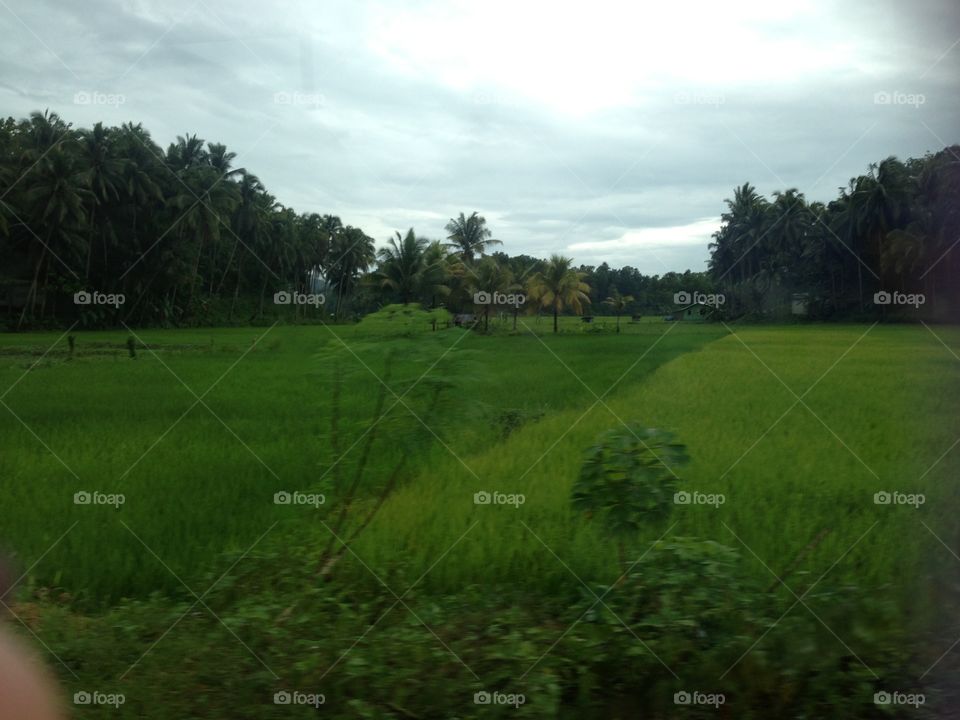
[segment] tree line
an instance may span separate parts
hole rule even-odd
[[[957,281],[960,262],[960,146],[956,145],[918,159],[899,160],[892,156],[869,166],[867,173],[850,179],[835,199],[826,203],[808,200],[795,187],[764,197],[748,182],[736,188],[722,216],[722,226],[713,236],[709,266],[710,279],[726,294],[725,312],[734,315],[768,316],[782,314],[796,294],[801,296],[810,316],[822,319],[876,317],[890,293],[924,295],[924,316],[955,319],[960,285]]]
[[[749,183],[737,188],[712,243],[708,271],[646,276],[633,267],[579,266],[560,254],[544,259],[502,252],[483,216],[476,212],[449,219],[443,240],[397,232],[377,251],[374,239],[330,214],[300,213],[279,203],[226,146],[186,134],[162,149],[139,123],[76,129],[53,112],[33,113],[26,119],[0,121],[0,312],[11,330],[79,323],[84,326],[147,325],[172,326],[251,322],[277,316],[276,297],[324,296],[323,307],[292,303],[294,317],[354,318],[389,303],[411,303],[480,315],[485,327],[494,313],[546,312],[555,319],[565,313],[617,315],[638,315],[670,312],[677,292],[723,292],[728,298],[722,314],[767,316],[782,313],[794,294],[802,293],[815,317],[848,317],[873,310],[871,294],[883,289],[920,290],[935,298],[955,298],[958,254],[952,250],[959,232],[960,163],[954,148],[903,163],[890,157],[855,179],[830,203],[809,202],[794,188],[765,199]],[[482,299],[504,297],[524,300],[511,305]]]
[[[77,321],[83,326],[150,325],[174,326],[248,322],[275,315],[274,295],[324,295],[323,315],[336,319],[356,316],[393,302],[443,306],[454,312],[482,312],[487,323],[494,304],[478,308],[473,299],[478,292],[522,294],[551,314],[602,312],[608,299],[612,313],[667,305],[670,293],[682,286],[706,284],[703,274],[671,275],[664,283],[630,268],[574,267],[572,259],[556,256],[547,260],[490,250],[499,243],[477,211],[450,219],[443,241],[418,236],[412,228],[391,238],[378,252],[373,237],[329,214],[300,213],[281,204],[249,169],[235,166],[236,155],[225,146],[187,133],[162,149],[141,124],[76,128],[49,110],[20,120],[9,117],[0,123],[0,312],[9,330],[58,326]],[[293,312],[305,316],[311,308],[296,305]]]
[[[265,313],[276,291],[310,292],[321,272],[334,298],[350,298],[375,256],[374,239],[330,214],[300,213],[279,203],[254,174],[233,164],[237,156],[222,144],[207,142],[195,135],[180,136],[163,151],[141,124],[75,129],[56,114],[35,112],[21,121],[8,118],[0,123],[0,308],[11,328],[46,326],[80,319],[85,324],[200,324],[211,321],[248,321]],[[75,294],[93,292],[123,298],[124,304],[76,306]]]

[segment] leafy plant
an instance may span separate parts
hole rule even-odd
[[[601,435],[596,444],[589,449],[578,479],[573,485],[572,502],[574,507],[592,517],[599,516],[606,532],[616,538],[621,565],[625,557],[625,542],[646,522],[664,517],[670,513],[678,481],[675,468],[688,462],[685,445],[675,441],[671,432],[655,428],[647,428],[635,422],[620,428],[613,429]]]

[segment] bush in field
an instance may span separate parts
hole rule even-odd
[[[718,543],[691,538],[677,538],[661,541],[645,552],[614,586],[596,586],[593,591],[583,591],[583,599],[572,608],[583,620],[576,634],[584,656],[593,658],[583,690],[597,702],[608,703],[610,698],[628,697],[659,716],[673,716],[673,693],[684,690],[729,693],[729,686],[718,686],[718,678],[750,644],[750,636],[757,637],[762,623],[761,596],[742,573],[738,551]]]
[[[451,319],[451,315],[446,309],[440,308],[425,310],[420,304],[394,304],[385,306],[379,310],[363,317],[358,326],[359,331],[367,331],[378,336],[405,336],[418,335],[432,330],[446,327]]]
[[[874,716],[873,693],[890,685],[893,678],[904,678],[900,685],[913,687],[904,672],[909,660],[901,632],[889,629],[897,623],[894,604],[861,588],[825,584],[803,598],[810,611],[788,594],[772,594],[746,572],[741,552],[713,541],[694,538],[664,539],[643,554],[615,586],[596,586],[570,609],[581,620],[567,640],[580,657],[589,659],[564,681],[577,689],[576,704],[604,717],[622,704],[642,708],[653,717],[675,717],[674,693],[697,691],[726,697],[720,716],[749,718],[784,717],[848,718]],[[688,717],[717,717],[713,707],[683,708]],[[804,589],[797,580],[796,592],[803,597]]]
[[[573,486],[572,502],[575,508],[602,522],[604,530],[617,540],[621,564],[625,561],[625,544],[645,522],[665,517],[672,510],[673,498],[679,480],[674,469],[688,461],[685,445],[675,441],[672,433],[654,428],[646,428],[636,422],[627,426],[611,430],[601,435],[596,444],[588,450],[578,479]]]

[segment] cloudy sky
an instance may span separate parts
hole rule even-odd
[[[734,186],[748,180],[765,192],[796,186],[811,199],[828,200],[850,178],[887,155],[918,156],[960,141],[960,13],[956,0],[809,2],[671,2],[502,0],[252,2],[248,0],[0,0],[0,112],[18,117],[47,107],[79,126],[140,121],[164,147],[180,133],[226,143],[281,202],[298,210],[337,214],[382,242],[393,232],[412,226],[428,238],[441,238],[449,216],[478,209],[509,253],[565,253],[586,264],[632,265],[649,274],[705,268],[708,240]]]

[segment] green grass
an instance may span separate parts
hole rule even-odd
[[[881,688],[942,686],[956,668],[949,654],[926,680],[921,677],[960,632],[940,615],[955,600],[957,472],[960,330],[940,327],[852,326],[733,327],[663,322],[626,323],[620,336],[566,318],[555,337],[546,319],[524,318],[518,335],[506,323],[487,335],[451,329],[403,338],[368,325],[142,332],[137,359],[127,357],[124,333],[80,333],[74,359],[56,334],[0,336],[0,388],[12,387],[0,408],[0,475],[6,512],[0,515],[0,541],[29,573],[12,606],[55,655],[47,657],[69,689],[120,689],[129,697],[117,717],[305,717],[314,711],[271,704],[271,693],[286,688],[327,692],[330,717],[473,716],[472,693],[484,686],[523,690],[532,702],[490,716],[548,717],[673,717],[672,693],[683,687],[720,688],[736,716],[873,717],[872,693]],[[611,585],[618,577],[616,546],[597,523],[572,513],[569,494],[586,448],[604,431],[634,420],[674,431],[692,458],[680,473],[682,489],[725,495],[722,507],[676,505],[666,520],[648,525],[628,545],[638,558],[661,536],[709,539],[738,550],[736,585],[688,588],[690,568],[644,565],[629,587],[642,591],[646,572],[655,572],[677,604],[631,620],[629,633],[611,618],[578,619],[593,600],[582,586]],[[410,458],[399,487],[324,583],[316,578],[316,562],[338,510],[333,460],[342,453],[341,482],[352,478],[369,436],[375,438],[347,527],[375,505],[378,490],[401,457]],[[271,499],[278,489],[326,492],[331,501],[318,510],[278,506]],[[74,491],[123,492],[128,500],[120,510],[73,505]],[[524,494],[521,508],[474,505],[478,490]],[[875,505],[880,490],[925,494],[921,508]],[[368,436],[373,408],[396,400],[380,381],[404,398]],[[742,601],[764,615],[704,620]],[[443,380],[448,401],[428,413],[432,383]],[[633,596],[613,590],[609,602],[627,609]],[[203,596],[210,609],[197,607],[178,579]],[[645,557],[674,559],[660,546]],[[779,574],[806,609],[777,581]]]
[[[857,327],[747,328],[661,366],[645,382],[625,388],[591,410],[588,396],[577,408],[559,412],[509,438],[504,446],[460,459],[448,457],[422,474],[390,502],[355,550],[374,569],[407,566],[411,581],[430,568],[424,583],[436,592],[448,592],[466,583],[502,583],[554,593],[568,589],[579,579],[610,583],[616,576],[614,546],[594,525],[573,515],[568,500],[584,451],[602,430],[634,420],[673,430],[688,447],[693,462],[682,472],[682,488],[726,496],[721,508],[677,506],[668,522],[650,527],[633,545],[637,555],[662,533],[699,536],[740,548],[755,574],[773,584],[813,540],[828,532],[792,571],[791,581],[803,588],[826,571],[835,582],[848,581],[893,592],[899,600],[920,599],[915,587],[925,579],[921,558],[933,558],[940,569],[954,561],[933,534],[950,529],[956,491],[949,481],[959,465],[957,453],[948,453],[960,430],[956,416],[960,390],[954,381],[957,360],[927,329],[906,327]],[[526,502],[520,509],[473,505],[473,493],[480,490],[525,494]],[[927,502],[919,509],[874,505],[874,492],[925,493]],[[355,563],[352,581],[378,582]],[[953,349],[960,345],[957,331],[937,331]],[[432,566],[464,532],[455,550]]]
[[[724,334],[723,328],[703,326],[676,328],[650,325],[630,335],[489,337],[454,329],[389,342],[369,337],[362,326],[277,327],[271,330],[143,331],[137,337],[153,350],[141,348],[136,359],[127,357],[124,333],[77,333],[77,355],[68,360],[66,340],[55,334],[0,336],[0,388],[12,387],[0,409],[0,462],[6,506],[18,509],[0,517],[0,541],[12,550],[23,568],[42,558],[30,578],[94,603],[157,591],[183,592],[175,574],[190,584],[210,567],[227,567],[223,555],[247,549],[277,521],[270,537],[319,529],[319,520],[337,511],[332,503],[317,512],[273,505],[273,493],[279,490],[330,491],[332,372],[337,357],[344,377],[340,449],[353,448],[343,466],[348,469],[363,449],[354,443],[367,429],[385,371],[385,355],[394,347],[397,358],[390,383],[398,394],[426,372],[426,381],[460,352],[468,356],[467,372],[451,395],[453,420],[438,428],[426,428],[399,404],[376,441],[367,473],[375,480],[407,449],[389,433],[402,431],[406,443],[432,446],[427,465],[450,456],[432,434],[440,435],[451,452],[470,455],[499,441],[504,411],[521,421],[568,410],[593,401],[583,382],[601,393],[621,377],[620,390],[636,383],[660,365]],[[74,505],[73,494],[83,490],[124,494],[126,502],[120,509]]]

